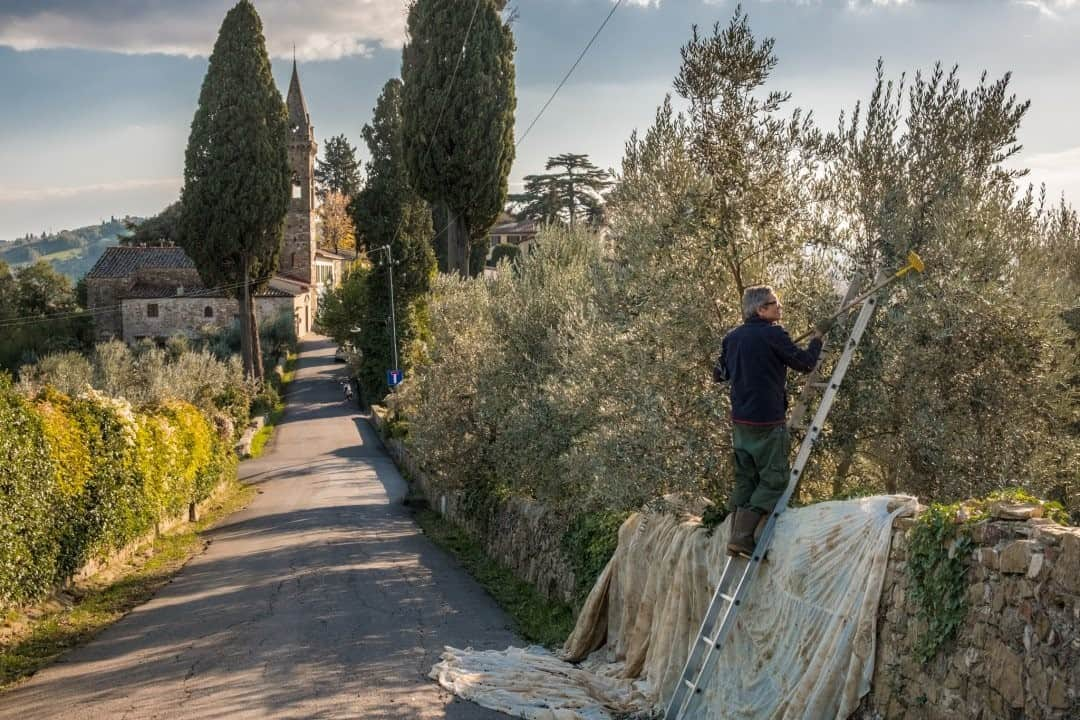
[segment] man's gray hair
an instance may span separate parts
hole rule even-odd
[[[773,287],[766,285],[750,286],[744,290],[742,298],[742,308],[744,321],[749,321],[757,316],[757,312],[768,300],[770,295],[774,294]]]

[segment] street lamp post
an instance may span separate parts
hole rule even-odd
[[[390,313],[392,342],[393,371],[399,371],[397,342],[396,335],[396,321],[394,297],[393,276],[393,262],[391,246],[387,244],[384,248],[387,253],[388,273],[390,300]]]

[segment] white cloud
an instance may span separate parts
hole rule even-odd
[[[1059,18],[1059,11],[1066,11],[1080,6],[1080,0],[1014,0],[1015,3],[1024,6],[1030,7],[1038,11],[1040,15],[1052,18]]]
[[[1037,185],[1045,183],[1049,197],[1056,199],[1064,194],[1066,201],[1080,208],[1080,146],[1062,151],[1036,154],[1027,157],[1023,156],[1016,158],[1012,165],[1016,167],[1026,167],[1031,171],[1026,179]]]
[[[130,54],[161,53],[193,57],[210,55],[221,22],[234,0],[199,0],[147,3],[134,0],[45,0],[35,3],[14,2],[14,7],[0,8],[0,44],[19,50],[70,48],[101,50]],[[371,53],[376,47],[400,48],[404,41],[406,6],[402,0],[350,0],[332,3],[297,3],[290,0],[262,0],[257,4],[270,54],[275,57],[292,57],[294,43],[299,60],[329,60]]]

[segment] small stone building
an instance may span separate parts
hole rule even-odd
[[[502,216],[497,223],[488,231],[489,247],[488,257],[491,258],[491,251],[500,244],[509,244],[517,247],[523,253],[527,253],[535,242],[539,228],[538,223],[532,220],[518,221],[511,217]]]
[[[223,328],[232,325],[239,315],[239,302],[227,291],[205,287],[193,262],[180,247],[109,247],[86,276],[88,309],[94,315],[97,339],[119,338],[130,343],[142,338],[165,338],[180,333],[194,337],[207,328]],[[314,169],[317,145],[294,63],[287,101],[291,133],[288,152],[293,179],[279,268],[266,287],[255,295],[256,316],[260,322],[270,322],[283,313],[291,314],[298,337],[311,333],[322,293],[340,283],[346,257],[316,247]]]

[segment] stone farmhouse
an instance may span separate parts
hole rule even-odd
[[[94,315],[97,340],[118,338],[130,343],[143,338],[161,339],[180,333],[195,338],[205,329],[230,327],[239,316],[239,301],[227,290],[205,287],[193,262],[180,247],[122,247],[109,247],[86,276],[88,310]],[[278,271],[254,299],[258,321],[271,321],[283,313],[289,313],[300,338],[312,331],[321,294],[340,282],[346,257],[317,247],[314,181],[314,165],[317,147],[294,61],[287,102],[291,133],[288,152],[293,175],[293,183]]]
[[[500,244],[510,244],[516,246],[523,253],[528,253],[535,242],[539,228],[539,224],[532,220],[526,220],[518,221],[505,213],[500,216],[497,222],[488,232],[489,250],[487,257],[491,258],[491,251]]]

